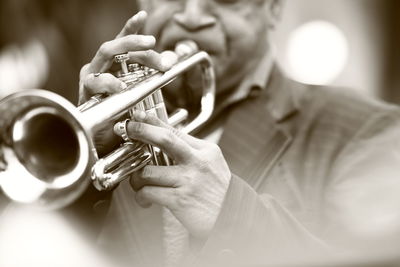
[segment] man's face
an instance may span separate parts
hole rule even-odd
[[[256,64],[266,50],[266,39],[269,22],[267,7],[271,1],[267,0],[143,0],[143,5],[147,5],[149,16],[143,33],[154,35],[157,39],[157,51],[172,50],[177,42],[181,40],[192,40],[196,42],[201,50],[208,52],[212,57],[216,72],[218,93],[222,92],[239,84],[245,74],[252,71],[252,67]]]

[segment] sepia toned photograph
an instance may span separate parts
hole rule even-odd
[[[0,0],[0,266],[9,267],[192,267],[363,267],[400,266],[400,75],[400,0],[65,0]]]

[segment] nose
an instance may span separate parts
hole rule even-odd
[[[175,14],[173,18],[175,22],[186,29],[190,31],[195,31],[212,26],[216,23],[216,18],[210,14],[207,10],[207,0],[187,0],[183,10],[180,12]]]

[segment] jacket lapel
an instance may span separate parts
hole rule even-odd
[[[271,78],[266,90],[258,91],[258,93],[233,106],[230,114],[224,127],[224,131],[219,144],[228,163],[232,172],[241,177],[256,190],[272,168],[288,147],[292,140],[292,136],[290,132],[286,130],[282,123],[292,117],[297,111],[297,104],[290,88],[291,82],[283,77],[276,66],[271,74]]]

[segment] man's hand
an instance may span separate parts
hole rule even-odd
[[[127,126],[127,132],[130,138],[157,146],[171,158],[176,163],[172,166],[158,166],[148,165],[133,175],[130,181],[133,189],[137,191],[136,200],[142,206],[147,206],[153,202],[169,208],[176,217],[187,229],[192,235],[198,238],[204,238],[209,235],[219,214],[221,207],[231,179],[231,173],[219,147],[215,144],[198,139],[184,133],[164,123],[154,116],[147,115],[143,112],[136,112],[134,121],[130,121]]]
[[[147,17],[146,12],[140,11],[126,22],[124,27],[114,40],[108,41],[102,44],[89,64],[84,65],[80,72],[79,95],[79,104],[83,104],[92,96],[98,94],[103,94],[110,95],[121,91],[127,88],[127,85],[112,74],[116,70],[113,64],[115,55],[124,53],[128,53],[129,57],[129,63],[138,63],[162,71],[166,71],[172,67],[176,62],[176,56],[169,51],[162,53],[155,52],[153,49],[156,41],[153,36],[143,35],[138,34],[139,30],[143,27]],[[106,153],[112,149],[120,142],[113,134],[112,130],[113,122],[96,132],[95,139],[96,147],[100,154]]]

